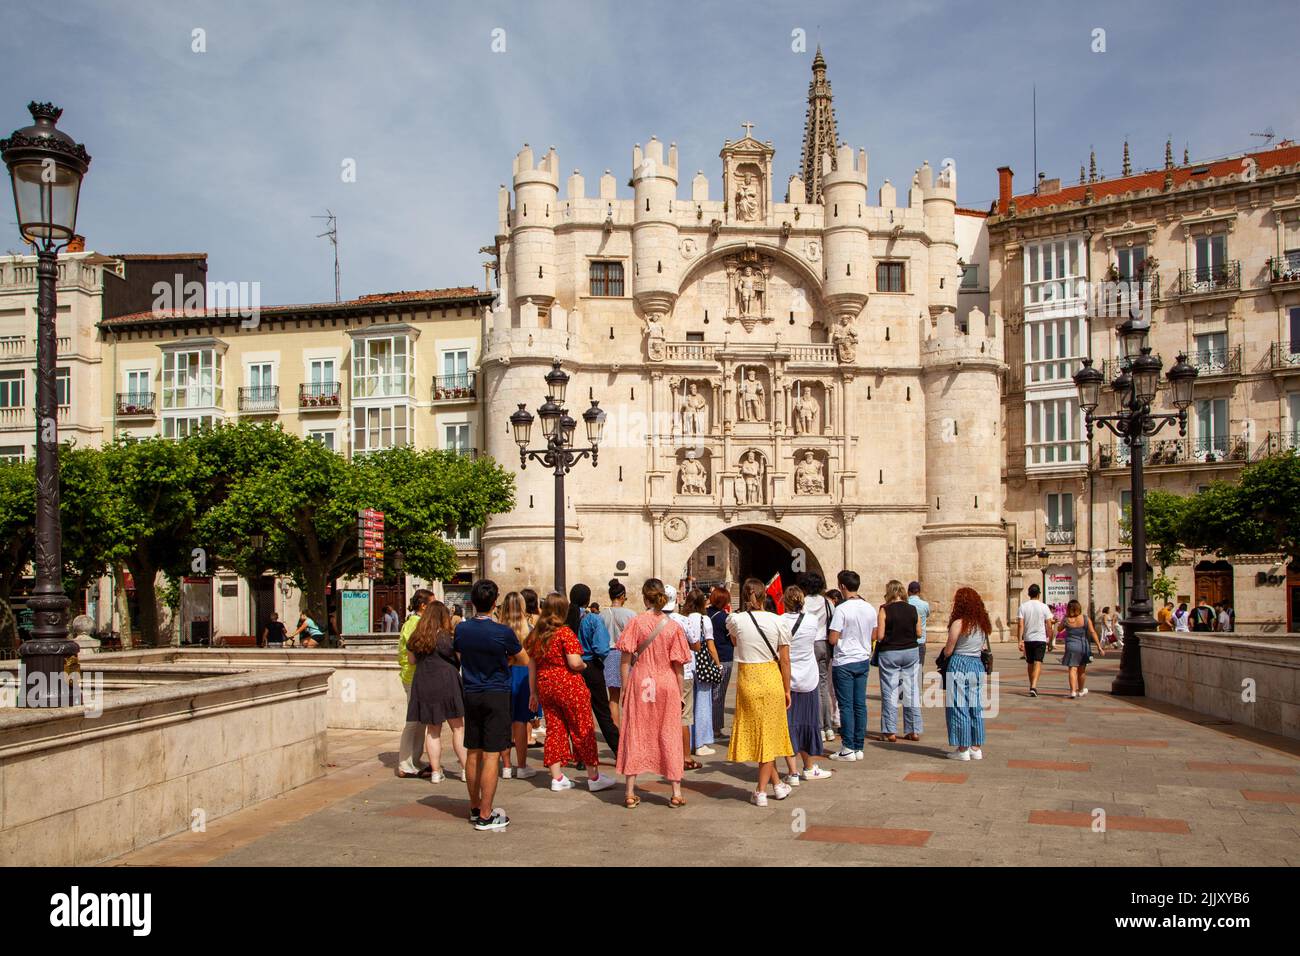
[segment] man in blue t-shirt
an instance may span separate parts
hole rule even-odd
[[[914,606],[917,610],[921,631],[921,635],[918,640],[918,658],[920,666],[923,670],[926,642],[926,627],[931,608],[930,604],[920,596],[921,586],[919,581],[911,581],[908,586],[908,603]]]
[[[455,627],[453,646],[460,659],[465,704],[464,745],[467,751],[466,780],[470,803],[470,821],[477,830],[498,830],[507,827],[510,821],[502,809],[492,807],[497,784],[499,754],[512,746],[510,658],[522,651],[521,645],[512,629],[494,620],[492,616],[500,592],[496,583],[486,578],[473,583],[470,596],[476,614]]]

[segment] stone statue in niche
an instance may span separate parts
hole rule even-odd
[[[795,493],[803,495],[818,495],[826,493],[824,467],[812,451],[806,451],[803,459],[797,466],[795,472]]]
[[[842,363],[851,363],[855,360],[858,337],[850,322],[850,317],[842,314],[839,324],[832,329],[830,339],[835,348],[838,360]]]
[[[708,475],[704,465],[697,457],[687,456],[681,463],[679,470],[681,494],[686,495],[708,495]]]
[[[680,413],[682,425],[682,434],[699,436],[707,433],[708,427],[708,400],[699,393],[699,387],[697,383],[689,383],[688,392],[682,398]]]
[[[752,449],[742,459],[739,466],[741,481],[737,489],[737,494],[741,504],[764,504],[764,483],[763,478],[764,464]]]
[[[650,361],[663,361],[666,356],[666,335],[660,313],[650,313],[646,315],[646,326],[645,333],[647,348],[647,355]]]
[[[817,430],[817,418],[820,410],[819,405],[810,388],[800,388],[793,405],[793,422],[795,434],[800,435],[815,434]]]
[[[741,177],[736,194],[736,204],[738,220],[746,222],[758,220],[760,206],[757,177],[751,173],[746,173]]]
[[[762,382],[758,380],[754,369],[746,369],[743,374],[739,388],[739,402],[738,417],[740,422],[757,422],[766,420],[765,401],[765,392]]]

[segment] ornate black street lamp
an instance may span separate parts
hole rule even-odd
[[[1112,684],[1112,694],[1133,696],[1144,695],[1139,632],[1156,630],[1148,588],[1145,519],[1144,456],[1148,438],[1169,425],[1177,423],[1180,436],[1186,436],[1187,410],[1193,400],[1193,386],[1198,373],[1182,353],[1167,373],[1175,412],[1155,413],[1150,408],[1156,397],[1162,368],[1147,341],[1149,323],[1129,319],[1118,328],[1122,360],[1121,372],[1109,385],[1117,396],[1119,412],[1109,415],[1095,414],[1104,384],[1103,376],[1087,357],[1074,377],[1090,443],[1095,422],[1118,436],[1128,448],[1131,474],[1131,511],[1132,575],[1130,597],[1123,622],[1124,640],[1119,673]]]
[[[1042,601],[1047,602],[1047,586],[1046,577],[1047,571],[1052,562],[1052,556],[1048,550],[1044,547],[1039,550],[1036,555],[1042,574]]]
[[[25,706],[58,706],[65,671],[75,669],[78,644],[68,639],[67,610],[70,602],[63,590],[62,575],[56,380],[57,344],[56,319],[57,254],[75,235],[80,184],[91,160],[85,148],[55,126],[63,111],[49,103],[31,102],[28,107],[35,124],[16,131],[0,143],[0,152],[11,178],[19,228],[24,240],[36,248],[38,285],[36,399],[36,463],[37,481],[34,590],[28,602],[35,618],[30,638],[20,646]]]
[[[521,470],[530,458],[554,470],[554,537],[555,591],[567,594],[565,560],[564,511],[564,475],[582,458],[590,456],[593,466],[597,464],[598,448],[602,435],[606,414],[595,399],[582,415],[589,444],[588,448],[573,448],[573,441],[576,423],[563,406],[569,377],[556,360],[545,377],[548,390],[546,400],[538,409],[546,444],[544,449],[528,450],[534,417],[522,402],[510,417],[514,438],[520,449]]]

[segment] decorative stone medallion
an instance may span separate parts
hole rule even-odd
[[[833,539],[839,534],[840,528],[839,524],[832,516],[822,516],[817,523],[817,531],[824,539]]]
[[[671,517],[664,524],[664,534],[667,539],[674,542],[679,542],[685,539],[690,531],[687,522],[682,517]]]

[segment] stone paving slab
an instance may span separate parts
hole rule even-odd
[[[1109,696],[1108,689],[1119,662],[1112,656],[1092,665],[1087,698],[1069,701],[1064,669],[1049,659],[1036,698],[1028,697],[1022,662],[1013,644],[995,647],[1000,693],[982,761],[950,762],[941,709],[927,709],[921,742],[867,740],[863,762],[820,761],[835,776],[801,784],[788,799],[759,809],[747,803],[757,768],[725,762],[725,740],[685,782],[687,807],[669,809],[667,784],[643,777],[642,806],[629,812],[622,805],[622,786],[591,795],[573,770],[574,790],[552,794],[544,771],[531,780],[500,781],[496,803],[513,818],[506,832],[477,833],[467,824],[468,803],[462,783],[399,779],[394,775],[396,735],[363,731],[330,732],[327,777],[283,796],[210,823],[206,834],[185,833],[113,861],[120,865],[588,865],[946,865],[1291,866],[1300,864],[1300,746],[1291,741],[1138,699]],[[868,727],[879,729],[879,700],[873,672]],[[1097,810],[1105,810],[1106,830],[1093,829]]]

